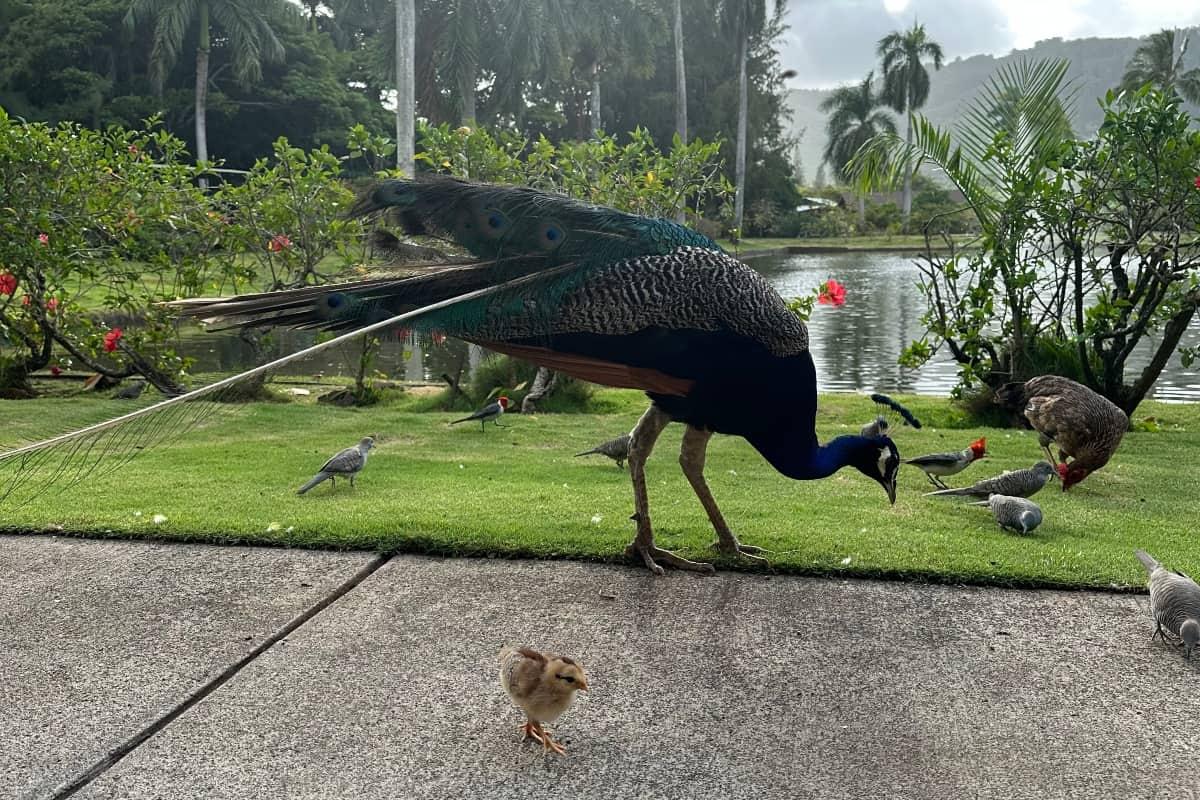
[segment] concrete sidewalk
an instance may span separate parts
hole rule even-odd
[[[523,798],[548,795],[584,798],[894,797],[901,798],[1196,797],[1200,669],[1150,638],[1146,597],[737,575],[653,577],[639,569],[574,563],[395,557],[378,569],[371,555],[0,537],[0,574],[15,576],[0,589],[1,680],[6,699],[0,715],[0,797],[37,798]],[[495,654],[505,642],[559,649],[583,660],[593,687],[554,729],[571,753],[550,759],[518,735],[520,716],[497,686]]]

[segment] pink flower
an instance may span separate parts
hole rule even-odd
[[[292,246],[292,242],[286,235],[278,234],[269,241],[267,248],[270,252],[280,252],[283,250]]]
[[[136,144],[130,144],[128,147],[128,152],[133,155],[136,155],[140,152]]]
[[[4,272],[0,274],[0,295],[10,295],[14,294],[18,283],[16,276],[8,272]]]
[[[841,306],[845,304],[845,299],[846,291],[844,285],[833,279],[829,279],[819,287],[818,296],[818,303],[826,305]]]
[[[112,329],[105,334],[103,341],[103,346],[105,351],[111,353],[117,349],[118,343],[123,335],[123,330],[118,327]]]
[[[51,297],[46,303],[46,309],[52,313],[56,311],[59,306],[60,302],[57,298]]]
[[[1194,185],[1198,188],[1200,188],[1200,176],[1197,176],[1194,181]]]
[[[54,376],[60,375],[62,371],[58,365],[52,365],[49,369],[50,373]]]
[[[46,233],[39,233],[37,237],[38,241],[43,245],[49,245],[49,235]]]

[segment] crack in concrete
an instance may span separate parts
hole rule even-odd
[[[277,643],[291,634],[358,586],[392,558],[392,554],[380,554],[335,589],[281,627],[257,646],[193,692],[188,697],[110,752],[69,783],[60,787],[50,796],[49,800],[65,800],[84,788],[182,715],[209,696]]]

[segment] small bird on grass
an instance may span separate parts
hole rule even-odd
[[[526,714],[527,720],[521,727],[524,739],[532,738],[541,743],[546,750],[565,755],[566,749],[554,740],[543,725],[555,722],[569,707],[574,699],[577,691],[587,691],[589,687],[582,665],[567,656],[545,653],[525,647],[503,649],[500,654],[500,680],[503,687],[515,704]]]
[[[602,454],[615,461],[618,467],[622,469],[624,461],[628,459],[631,437],[630,433],[620,437],[604,442],[589,450],[576,454],[576,457],[585,456],[593,454]]]
[[[924,496],[959,496],[986,499],[995,494],[1022,498],[1026,498],[1035,494],[1053,477],[1059,475],[1059,471],[1050,463],[1042,461],[1029,468],[1008,472],[992,478],[981,480],[969,487],[954,489],[947,489],[928,493]]]
[[[1134,552],[1149,574],[1150,608],[1157,627],[1154,635],[1161,636],[1166,642],[1168,633],[1179,640],[1178,644],[1183,647],[1185,656],[1189,661],[1192,653],[1200,643],[1200,585],[1183,573],[1168,570],[1159,562],[1140,548]]]
[[[997,494],[993,494],[986,500],[975,501],[972,505],[989,506],[995,520],[1002,529],[1027,534],[1036,529],[1041,523],[1043,518],[1041,508],[1034,502],[1024,498]]]
[[[875,419],[863,425],[859,434],[865,437],[875,437],[889,435],[893,423],[897,420],[919,430],[922,426],[920,422],[906,407],[884,394],[875,393],[870,395],[870,399],[877,405],[878,411]]]
[[[363,469],[367,460],[368,453],[374,445],[373,437],[364,437],[358,445],[344,449],[329,459],[315,476],[298,490],[297,494],[302,495],[325,480],[329,479],[334,486],[338,477],[346,477],[353,487],[355,475]]]
[[[132,382],[130,385],[122,388],[113,395],[114,399],[138,399],[146,387],[147,382],[142,380]]]
[[[986,438],[982,437],[971,443],[965,450],[953,452],[930,454],[906,460],[904,463],[916,466],[924,472],[929,480],[937,487],[941,489],[950,488],[940,479],[959,473],[976,460],[980,460],[986,456]]]
[[[481,422],[481,429],[486,431],[486,421],[493,421],[497,427],[508,427],[499,424],[499,419],[506,410],[509,404],[509,399],[505,396],[501,395],[497,400],[485,406],[467,417],[456,420],[450,423],[452,425],[468,421],[477,420]]]

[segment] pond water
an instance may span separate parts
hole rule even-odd
[[[896,361],[902,350],[922,333],[921,315],[925,312],[925,301],[917,286],[918,270],[910,255],[860,252],[763,257],[749,261],[785,298],[806,294],[830,276],[846,286],[846,303],[843,307],[817,306],[809,323],[811,347],[822,391],[879,391],[947,395],[956,382],[957,367],[944,351],[918,370],[901,368]],[[442,373],[466,372],[481,357],[480,351],[454,339],[434,347],[428,342],[404,343],[386,340],[374,366],[393,379],[440,381]],[[250,366],[250,349],[234,334],[209,334],[192,329],[183,335],[182,353],[196,359],[195,371],[231,373]],[[286,367],[285,375],[354,375],[359,353],[357,344],[341,345]],[[1167,400],[1200,400],[1200,364],[1184,369],[1176,355],[1156,383],[1154,398]],[[269,356],[276,357],[313,343],[314,333],[302,331],[279,331],[271,334]],[[1183,344],[1200,344],[1200,323],[1193,323]],[[1139,369],[1149,355],[1135,352],[1130,368]]]

